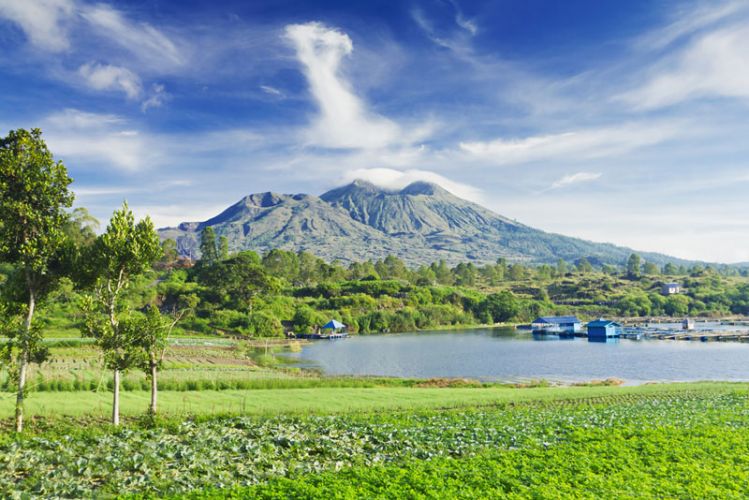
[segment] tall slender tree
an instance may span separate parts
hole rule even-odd
[[[91,277],[93,292],[84,298],[85,333],[94,338],[104,353],[106,366],[113,371],[113,393],[112,424],[119,425],[119,397],[121,372],[131,367],[138,359],[137,347],[129,317],[131,313],[123,299],[123,294],[133,279],[147,271],[161,256],[162,252],[157,234],[149,217],[136,223],[133,214],[125,202],[122,208],[114,212],[105,233],[99,236],[86,259],[87,273]]]
[[[12,359],[17,365],[16,430],[21,433],[24,423],[24,398],[28,364],[33,361],[40,362],[47,358],[47,352],[41,343],[41,335],[34,323],[34,315],[37,307],[49,291],[53,289],[63,270],[62,262],[66,247],[65,227],[69,218],[65,209],[71,206],[74,198],[68,187],[72,181],[61,161],[55,161],[42,138],[42,132],[38,129],[30,130],[19,129],[11,132],[7,137],[0,139],[0,260],[13,264],[16,272],[17,293],[14,299],[24,302],[23,311],[25,318],[20,328],[7,331],[10,339],[3,349],[6,359]]]
[[[218,250],[215,230],[211,226],[207,226],[202,230],[200,243],[201,257],[202,263],[209,265],[214,263],[219,260],[219,248]]]

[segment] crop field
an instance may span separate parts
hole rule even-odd
[[[518,389],[502,388],[332,388],[242,391],[248,398],[245,414],[231,403],[222,407],[216,399],[213,416],[206,401],[184,410],[186,414],[168,416],[154,426],[135,421],[116,431],[85,416],[51,418],[33,434],[0,437],[0,497],[24,492],[40,496],[80,497],[93,495],[190,496],[196,498],[247,497],[358,498],[365,497],[410,498],[511,496],[520,497],[603,497],[741,498],[749,495],[749,405],[746,384],[685,384],[630,387],[595,387]],[[201,391],[187,394],[208,398],[233,396],[233,391]],[[147,393],[134,390],[126,395],[142,395],[145,408]],[[80,394],[43,393],[60,397]],[[253,413],[264,400],[265,410]]]

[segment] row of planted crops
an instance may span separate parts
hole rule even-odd
[[[77,428],[61,423],[39,434],[22,438],[5,437],[0,442],[0,497],[26,492],[32,495],[74,497],[134,492],[162,495],[224,496],[229,491],[239,497],[251,495],[274,497],[305,496],[335,497],[425,495],[434,487],[446,494],[455,487],[454,496],[480,491],[524,495],[559,481],[556,492],[577,485],[581,496],[606,475],[621,475],[623,488],[635,487],[626,478],[653,489],[660,483],[653,478],[670,470],[693,471],[695,478],[684,474],[665,482],[671,490],[652,490],[654,494],[685,496],[721,492],[738,497],[749,494],[749,408],[745,391],[732,388],[705,392],[676,391],[651,394],[631,394],[614,397],[454,410],[326,416],[256,418],[232,417],[112,430],[107,428]]]

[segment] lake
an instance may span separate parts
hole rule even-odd
[[[704,380],[749,381],[749,344],[730,342],[701,342],[658,340],[621,340],[598,343],[582,338],[567,340],[535,340],[531,334],[504,328],[361,336],[331,341],[317,341],[305,346],[301,352],[288,355],[297,360],[298,365],[322,369],[327,375],[368,375],[421,378],[450,377],[472,378],[488,381],[524,381],[538,379],[565,382],[584,381],[614,377],[625,380],[627,384],[638,384],[650,381],[689,381]]]

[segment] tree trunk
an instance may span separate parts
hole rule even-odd
[[[119,425],[120,420],[119,417],[119,403],[120,381],[120,371],[116,367],[113,371],[113,396],[112,419],[112,424],[116,426]]]
[[[157,409],[158,388],[157,377],[158,370],[156,361],[152,355],[150,362],[151,391],[151,395],[150,402],[149,412],[152,416],[156,415]]]
[[[16,421],[16,432],[22,432],[24,423],[24,396],[27,370],[29,359],[29,338],[31,331],[33,316],[35,308],[35,294],[31,289],[29,295],[28,312],[25,324],[25,339],[22,343],[22,351],[19,362],[18,385],[15,413]]]

